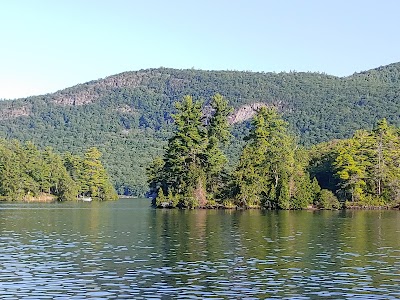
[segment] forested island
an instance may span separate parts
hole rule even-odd
[[[41,150],[31,142],[21,143],[15,140],[9,141],[2,139],[0,142],[0,200],[16,201],[64,201],[78,199],[81,197],[90,197],[96,200],[114,200],[118,198],[115,190],[111,183],[108,175],[100,160],[101,154],[97,148],[93,147],[87,150],[83,156],[75,155],[68,153],[60,154],[56,152],[50,147]]]
[[[245,139],[246,143],[240,155],[239,161],[232,171],[227,170],[227,159],[224,152],[230,137],[230,127],[228,123],[228,116],[232,110],[223,96],[216,94],[211,98],[209,114],[204,114],[203,101],[196,101],[190,96],[185,96],[182,101],[176,103],[177,113],[172,116],[176,125],[176,130],[168,142],[164,156],[156,158],[147,169],[149,184],[153,198],[153,206],[172,208],[246,208],[291,209],[318,208],[320,209],[398,207],[400,203],[400,129],[389,125],[386,119],[379,120],[373,130],[357,130],[351,138],[330,141],[318,144],[310,148],[301,147],[298,143],[298,138],[291,133],[287,123],[283,120],[274,106],[263,106],[257,109],[257,113],[252,120],[249,132]]]

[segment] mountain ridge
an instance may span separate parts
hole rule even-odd
[[[228,99],[236,111],[230,118],[233,128],[234,141],[227,150],[233,161],[243,144],[243,137],[248,131],[249,125],[248,120],[261,105],[276,106],[304,146],[332,139],[349,137],[355,130],[362,128],[371,129],[378,119],[386,118],[395,125],[400,125],[400,62],[346,76],[342,77],[313,72],[286,72],[210,71],[186,69],[157,68],[125,72],[80,84],[49,94],[12,100],[0,101],[0,136],[8,139],[31,140],[42,147],[51,146],[60,151],[78,152],[95,145],[103,152],[105,164],[119,192],[127,194],[144,194],[146,187],[144,172],[145,165],[155,156],[161,154],[173,127],[171,115],[174,111],[173,103],[190,94],[195,99],[202,99],[207,103],[212,95],[219,93]]]
[[[130,71],[126,71],[101,78],[96,79],[81,83],[76,84],[53,92],[36,95],[33,95],[25,97],[13,98],[15,99],[0,98],[4,101],[11,101],[38,97],[42,97],[54,94],[58,94],[66,90],[84,86],[103,81],[109,82],[110,86],[113,86],[111,83],[115,77],[126,75],[130,76],[133,73],[145,73],[149,71],[156,70],[169,70],[186,71],[191,70],[203,72],[233,72],[259,74],[280,74],[284,73],[289,74],[293,73],[304,74],[310,74],[324,75],[337,78],[350,78],[359,75],[363,75],[375,71],[379,71],[390,68],[396,70],[400,69],[400,62],[396,62],[391,64],[383,65],[370,69],[354,73],[350,75],[346,76],[342,76],[332,75],[324,72],[304,71],[290,71],[288,72],[284,71],[278,72],[270,71],[272,72],[249,71],[225,70],[214,70],[192,69],[180,69],[167,67],[151,68]],[[121,86],[117,81],[115,86]]]

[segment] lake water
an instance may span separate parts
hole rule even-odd
[[[174,210],[157,210],[150,208],[148,199],[122,199],[115,202],[38,204],[0,203],[0,299],[206,299],[248,299],[271,298],[300,299],[400,299],[400,211],[325,211],[197,210],[186,211]]]

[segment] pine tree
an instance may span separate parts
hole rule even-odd
[[[6,200],[21,200],[25,198],[46,200],[55,199],[61,201],[74,199],[80,193],[87,193],[102,200],[109,199],[116,199],[117,196],[105,170],[99,159],[102,154],[95,148],[89,149],[85,155],[85,159],[66,153],[64,157],[54,152],[52,148],[48,147],[43,150],[39,150],[32,142],[28,142],[23,145],[16,141],[9,142],[4,140],[0,140],[0,196]]]
[[[375,139],[375,142],[372,150],[374,154],[374,159],[372,159],[373,166],[371,172],[371,174],[374,179],[376,194],[386,202],[396,201],[400,201],[400,136],[397,129],[388,125],[386,118],[378,122],[372,133]]]
[[[206,199],[202,190],[204,188],[205,178],[204,166],[205,162],[204,153],[208,143],[207,134],[204,124],[202,122],[202,102],[198,101],[194,102],[191,96],[185,96],[181,102],[176,103],[177,113],[173,115],[176,126],[176,131],[173,137],[169,139],[168,145],[164,159],[165,163],[164,168],[164,179],[168,190],[172,190],[173,194],[178,194],[191,199],[193,198],[198,200],[200,205],[205,205]]]
[[[211,100],[212,115],[207,118],[203,113],[202,101],[193,101],[192,97],[186,96],[176,104],[177,113],[173,115],[176,127],[175,133],[169,140],[163,160],[155,159],[147,169],[147,176],[151,194],[159,193],[159,189],[162,189],[164,197],[167,193],[172,206],[189,207],[205,206],[209,198],[213,198],[225,177],[223,171],[225,164],[227,160],[221,148],[229,139],[230,135],[227,117],[231,110],[226,99],[217,93]],[[155,199],[155,203],[160,200]]]
[[[147,183],[148,181],[149,187],[149,194],[155,199],[154,195],[158,195],[159,189],[163,189],[163,192],[166,193],[168,189],[168,187],[166,184],[165,180],[164,180],[166,177],[164,173],[164,167],[165,163],[163,159],[160,157],[156,157],[152,162],[146,169]],[[154,202],[153,205],[157,205]]]
[[[41,190],[41,184],[43,184],[44,179],[41,175],[43,170],[44,165],[39,151],[37,147],[31,142],[26,142],[23,147],[16,144],[15,145],[16,154],[20,157],[21,165],[24,175],[21,179],[25,190],[25,194],[36,196]]]
[[[81,156],[71,154],[71,153],[68,152],[63,155],[63,159],[64,165],[67,171],[71,178],[74,182],[78,191],[82,191],[87,189],[87,187],[84,181],[83,180],[83,160]]]
[[[162,188],[159,188],[158,191],[156,199],[156,201],[155,205],[158,207],[164,207],[167,202],[166,200],[167,200],[165,196]]]
[[[269,207],[278,207],[286,209],[290,208],[290,200],[294,192],[293,188],[290,184],[295,162],[294,157],[295,146],[293,137],[288,134],[287,123],[282,120],[275,109],[262,107],[252,121],[253,128],[247,138],[248,142],[243,151],[237,168],[234,175],[238,192],[236,197],[238,205],[249,206],[256,206],[261,205]]]
[[[23,187],[21,184],[21,179],[23,176],[19,157],[16,154],[10,147],[8,143],[4,139],[0,143],[0,195],[4,197],[5,200],[21,200],[24,195]]]
[[[366,186],[367,170],[369,162],[364,155],[361,155],[362,149],[359,140],[355,139],[350,139],[338,144],[337,149],[337,156],[334,164],[337,171],[337,175],[341,181],[341,186],[345,192],[345,195],[349,195],[352,202],[357,201],[363,201],[364,197],[365,197],[364,190]]]
[[[211,104],[212,109],[214,110],[207,127],[208,143],[207,147],[205,151],[206,161],[205,169],[207,176],[207,191],[213,194],[217,193],[219,188],[221,188],[222,172],[228,160],[221,149],[221,148],[227,144],[231,136],[229,128],[228,115],[234,110],[228,105],[228,101],[220,94],[217,94],[212,97]]]
[[[82,165],[82,182],[84,182],[84,187],[83,194],[103,200],[113,200],[117,199],[117,195],[110,181],[107,173],[105,169],[100,160],[101,154],[97,148],[93,147],[86,151]]]
[[[53,152],[52,148],[48,147],[42,153],[44,162],[47,167],[45,169],[46,172],[44,176],[45,176],[47,185],[48,193],[57,196],[59,201],[71,200],[75,198],[78,192],[77,184],[73,181],[65,167],[64,162],[61,156]]]
[[[341,190],[347,194],[352,201],[356,201],[363,205],[379,205],[389,203],[395,199],[400,200],[400,174],[399,170],[400,156],[399,149],[400,143],[399,136],[395,128],[389,126],[385,120],[380,120],[373,131],[360,130],[355,133],[351,139],[338,143],[336,153],[335,165],[340,182]]]

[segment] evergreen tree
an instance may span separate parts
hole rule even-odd
[[[184,205],[195,206],[197,201],[203,206],[206,202],[203,189],[205,189],[205,173],[203,167],[205,163],[204,153],[208,142],[206,129],[202,121],[202,102],[193,100],[191,96],[185,96],[181,102],[176,103],[177,113],[173,115],[176,126],[176,133],[169,140],[168,145],[164,159],[165,163],[164,168],[164,181],[167,188],[175,194],[182,195],[190,200],[180,204]]]
[[[341,207],[340,203],[335,195],[331,191],[324,189],[322,189],[319,194],[316,203],[317,207],[321,209],[338,209]]]
[[[165,206],[165,203],[167,203],[167,198],[166,198],[162,189],[163,188],[159,188],[158,191],[156,199],[156,201],[155,205],[158,207]]]
[[[147,181],[149,185],[149,192],[150,196],[155,199],[154,195],[158,195],[160,187],[162,190],[163,188],[163,192],[167,193],[168,187],[164,179],[166,178],[165,174],[164,173],[164,167],[165,163],[163,159],[160,157],[156,157],[152,162],[146,169]],[[155,201],[152,205],[156,205]]]
[[[23,176],[19,157],[16,154],[9,146],[5,140],[0,141],[0,195],[6,200],[21,200],[24,195],[23,187],[21,184],[21,179]]]
[[[228,105],[228,101],[220,94],[217,94],[212,97],[211,104],[212,109],[214,110],[207,127],[208,141],[207,147],[205,151],[206,161],[205,169],[207,176],[207,191],[215,195],[221,187],[222,172],[228,160],[221,149],[221,148],[227,144],[231,136],[228,121],[228,115],[234,110]]]
[[[87,150],[84,156],[84,159],[82,163],[82,178],[81,182],[84,183],[82,187],[83,188],[82,193],[89,196],[97,198],[100,200],[113,200],[117,199],[117,195],[110,181],[107,173],[105,169],[100,160],[101,154],[97,148],[93,147]]]
[[[85,183],[83,180],[83,160],[81,156],[71,154],[70,152],[66,152],[63,157],[64,165],[68,173],[74,182],[78,191],[82,191],[86,189]]]
[[[205,206],[209,197],[213,198],[221,186],[223,169],[227,160],[221,148],[228,140],[230,135],[227,117],[231,110],[226,99],[217,93],[211,100],[212,113],[208,118],[203,115],[202,101],[193,101],[191,96],[185,96],[181,102],[176,103],[177,113],[173,115],[176,128],[175,134],[169,139],[167,148],[163,160],[156,158],[147,169],[147,175],[151,194],[157,194],[164,199],[166,194],[172,206],[190,207]],[[155,199],[154,204],[160,203],[159,199]],[[161,187],[163,194],[159,193]]]
[[[37,147],[30,141],[26,142],[24,146],[19,146],[16,142],[15,147],[16,154],[20,157],[21,165],[24,174],[23,175],[22,180],[25,190],[25,194],[30,195],[36,196],[41,190],[41,186],[44,182],[44,178],[42,178],[42,170],[44,166],[40,153]]]
[[[367,170],[369,163],[368,156],[364,155],[362,145],[359,140],[354,138],[343,141],[337,145],[337,156],[334,164],[337,170],[337,174],[341,181],[341,186],[345,194],[345,198],[349,196],[352,202],[357,201],[361,201],[365,198],[364,191],[366,184],[366,179],[368,175]]]
[[[237,200],[237,204],[247,207],[263,205],[270,207],[277,207],[288,208],[289,195],[288,180],[289,179],[288,172],[293,167],[294,150],[291,146],[292,140],[287,133],[287,128],[286,124],[278,115],[276,109],[262,107],[252,121],[253,128],[247,138],[248,142],[243,151],[237,168],[234,175],[236,184],[238,188]]]
[[[10,142],[5,140],[0,140],[0,198],[6,200],[22,200],[25,198],[41,200],[54,199],[61,201],[74,199],[80,193],[87,193],[102,200],[109,199],[115,199],[117,195],[109,180],[106,172],[99,159],[101,155],[97,148],[92,148],[87,151],[84,158],[66,153],[64,157],[54,152],[51,147],[47,147],[43,150],[38,149],[32,142],[28,142],[23,145],[14,140]]]
[[[71,200],[75,198],[78,193],[78,188],[77,184],[73,181],[65,167],[64,162],[61,156],[53,152],[53,149],[47,146],[42,155],[44,163],[47,167],[45,169],[46,173],[44,175],[46,179],[47,186],[46,187],[49,194],[56,195],[59,201]]]
[[[371,172],[371,174],[374,179],[374,190],[378,197],[381,197],[385,202],[396,201],[400,200],[400,153],[400,138],[399,131],[395,128],[388,125],[386,119],[382,119],[377,124],[372,133],[375,138],[374,146],[372,150],[375,154],[372,160],[373,166]]]
[[[240,158],[239,163],[234,174],[234,180],[236,187],[236,201],[237,205],[246,207],[261,206],[271,208],[296,209],[305,207],[312,203],[315,196],[310,189],[311,185],[309,175],[305,169],[307,162],[307,158],[303,157],[304,151],[296,150],[297,147],[293,138],[288,132],[287,123],[282,120],[278,114],[275,108],[268,108],[264,107],[259,110],[252,123],[253,127],[247,138],[248,142],[245,147]]]
[[[290,177],[289,184],[291,191],[290,195],[291,199],[290,208],[293,209],[300,209],[305,208],[313,204],[317,197],[320,191],[320,187],[316,178],[314,177],[312,181],[307,170],[309,162],[308,152],[304,149],[299,147],[295,150],[293,172]]]
[[[400,160],[400,138],[398,130],[390,125],[383,119],[377,123],[376,127],[372,131],[360,130],[356,131],[352,138],[337,142],[331,150],[330,155],[334,157],[332,164],[335,169],[336,175],[339,180],[337,194],[341,200],[352,200],[351,205],[371,206],[392,205],[400,201],[400,174],[399,170]]]

